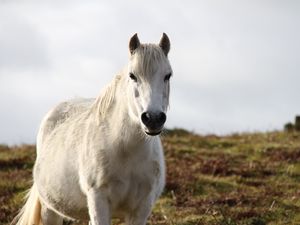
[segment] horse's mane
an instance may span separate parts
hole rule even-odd
[[[95,105],[94,105],[97,112],[97,115],[100,115],[101,119],[105,117],[108,110],[108,109],[114,100],[116,91],[116,89],[121,79],[121,75],[117,75],[112,81],[112,82],[107,85],[101,92],[99,96],[96,98]],[[96,117],[99,118],[99,116]]]
[[[149,75],[154,74],[154,73],[160,63],[167,60],[167,58],[162,50],[158,45],[154,44],[141,44],[140,47],[135,50],[134,53],[139,58],[137,66],[138,66],[138,70],[141,74],[138,75],[145,76]]]

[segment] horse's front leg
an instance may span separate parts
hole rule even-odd
[[[136,210],[126,217],[126,225],[146,225],[147,221],[148,218],[151,212],[152,207],[152,203],[151,199],[148,199],[144,201],[143,202]]]
[[[94,189],[92,188],[88,191],[87,196],[88,205],[90,220],[90,225],[110,225],[110,216],[111,218],[110,212],[110,208],[108,199],[106,195],[98,189]]]

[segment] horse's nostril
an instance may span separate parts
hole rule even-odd
[[[142,122],[147,126],[151,123],[151,117],[150,113],[146,112],[144,112],[143,114],[142,112],[141,118]]]
[[[162,113],[159,113],[158,118],[158,122],[162,124],[164,124],[166,120],[166,114],[164,112],[160,112]]]
[[[141,119],[144,125],[149,128],[152,129],[158,129],[162,127],[166,120],[166,114],[163,112],[153,113],[149,112],[145,112],[141,114]]]

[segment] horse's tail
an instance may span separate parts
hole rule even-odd
[[[41,204],[39,198],[37,189],[35,184],[33,184],[33,185],[26,195],[26,202],[25,204],[19,213],[14,219],[11,224],[12,225],[42,225],[41,216]]]

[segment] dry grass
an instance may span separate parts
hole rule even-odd
[[[226,225],[245,224],[259,225],[268,224],[300,224],[300,133],[293,132],[289,133],[279,132],[244,134],[238,134],[222,137],[212,135],[208,136],[201,136],[178,129],[168,131],[162,137],[167,163],[167,181],[165,191],[155,207],[148,224],[177,225],[222,224]],[[0,224],[8,224],[21,206],[23,193],[30,186],[31,172],[35,156],[35,147],[31,145],[12,147],[1,145],[0,150]],[[118,220],[113,224],[122,224]]]

